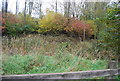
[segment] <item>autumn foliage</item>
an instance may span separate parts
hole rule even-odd
[[[84,31],[85,32],[86,36],[91,36],[93,33],[92,34],[93,30],[90,24],[86,23],[85,21],[81,21],[77,19],[73,18],[71,18],[67,27],[63,29],[66,31],[66,32],[76,34],[78,36],[83,36]]]
[[[6,14],[0,13],[0,21],[2,24],[2,26],[0,26],[0,30],[2,30],[2,33],[8,35],[15,36],[25,33],[30,33],[36,31],[37,26],[35,20],[35,19],[28,15],[26,15],[26,23],[24,23],[24,15],[22,13],[17,15],[10,13],[4,13]]]
[[[13,24],[22,23],[22,20],[18,19],[20,18],[15,15],[10,13],[7,13],[6,17],[5,18],[6,23]]]
[[[52,33],[58,33],[62,31],[66,25],[67,21],[67,19],[61,14],[50,11],[50,12],[45,15],[41,20],[40,18],[39,25],[39,30],[37,30],[38,32],[43,33],[49,33],[47,32]]]
[[[78,19],[74,18],[67,18],[65,17],[61,14],[50,11],[51,12],[48,12],[41,20],[40,18],[39,25],[39,29],[37,31],[41,33],[47,33],[51,34],[50,33],[54,34],[58,33],[62,31],[65,31],[67,34],[72,35],[72,34],[76,36],[80,36],[83,37],[83,33],[85,32],[85,34],[88,38],[89,37],[94,34],[94,28],[91,26],[93,26],[89,20],[89,22],[87,21],[82,21]]]
[[[29,15],[27,13],[26,17],[26,21],[24,23],[24,14],[20,13],[21,14],[15,15],[10,13],[6,13],[5,16],[4,14],[2,19],[2,14],[0,19],[2,22],[2,27],[0,27],[0,28],[5,29],[6,29],[6,33],[9,35],[16,36],[20,34],[26,33],[30,33],[35,31],[39,33],[46,34],[59,34],[63,33],[63,32],[68,34],[69,35],[73,35],[79,37],[83,37],[84,33],[86,37],[90,37],[90,36],[95,34],[95,29],[94,22],[92,21],[84,21],[74,18],[67,18],[62,15],[63,14],[52,12],[54,11],[50,11],[41,19],[37,19],[33,18]]]

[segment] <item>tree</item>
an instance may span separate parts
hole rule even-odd
[[[55,11],[57,14],[57,7],[58,5],[57,0],[56,0],[55,5],[56,3],[56,7]]]
[[[29,1],[29,15],[31,15],[33,7],[33,1]]]
[[[26,6],[27,2],[26,1],[28,0],[25,0],[24,6],[25,4],[24,11],[24,24],[26,24]]]
[[[31,2],[32,6],[31,5],[32,9],[31,7],[32,11],[31,9],[32,13],[32,15],[35,15],[33,16],[38,18],[39,16],[40,20],[43,16],[42,7],[42,0],[38,0],[38,1],[35,0]]]
[[[71,5],[72,5],[72,16],[74,19],[75,15],[76,4],[74,0]]]
[[[42,14],[43,16],[42,11],[42,1],[39,0],[39,18],[42,18]]]
[[[5,13],[7,13],[8,9],[8,0],[6,0],[5,3]]]
[[[18,0],[16,0],[16,16],[18,13]]]
[[[4,0],[2,0],[2,13],[4,13]]]
[[[120,47],[119,49],[120,43],[119,45],[120,39],[120,31],[119,33],[120,29],[120,25],[118,24],[120,24],[119,20],[120,22],[120,17],[119,12],[120,14],[120,8],[117,7],[118,4],[120,4],[120,1],[119,3],[115,3],[111,6],[108,6],[106,16],[104,17],[104,21],[102,17],[101,21],[104,23],[105,23],[106,26],[100,31],[100,40],[99,38],[100,42],[100,45],[106,49],[112,50],[115,57],[114,56],[114,60],[116,58],[118,58],[118,56],[120,53]]]
[[[64,16],[66,17],[70,17],[70,7],[71,5],[70,0],[68,2],[64,1]]]
[[[86,20],[92,19],[92,20],[96,18],[97,17],[103,17],[106,11],[106,7],[109,2],[85,2],[84,1],[83,6],[81,10],[82,10],[82,14],[81,18],[85,19]],[[101,13],[102,13],[102,14],[101,15]]]
[[[2,0],[2,12],[3,14],[8,12],[8,0],[4,0],[6,1]]]

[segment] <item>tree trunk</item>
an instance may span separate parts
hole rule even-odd
[[[42,8],[41,10],[42,4],[40,2],[40,18],[42,18]]]
[[[56,1],[56,7],[55,11],[57,14],[57,7],[58,3],[57,5],[57,0]]]
[[[7,13],[8,9],[8,0],[6,0],[5,5],[5,13]]]
[[[33,2],[29,2],[29,15],[31,15],[33,6]]]
[[[16,0],[16,16],[18,12],[18,0]]]
[[[86,36],[86,30],[84,25],[83,37],[83,42],[85,40]]]
[[[24,24],[26,24],[26,2],[27,4],[26,0],[25,0],[25,4],[24,15]]]
[[[5,9],[4,4],[4,0],[2,0],[2,15],[3,15],[5,11],[4,7]]]

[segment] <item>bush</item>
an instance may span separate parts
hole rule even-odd
[[[91,30],[91,35],[96,35],[97,31],[97,25],[96,25],[94,20],[89,20],[85,21],[85,22],[90,25],[92,32]]]
[[[68,27],[64,28],[64,29],[66,32],[74,34],[78,36],[83,37],[84,29],[85,27],[85,32],[86,36],[90,37],[93,33],[93,29],[90,24],[86,23],[85,21],[81,21],[77,19],[73,18],[71,18],[69,22]]]
[[[9,13],[7,13],[5,14],[7,15],[3,14],[3,18],[0,18],[1,21],[3,21],[2,24],[4,26],[0,27],[1,28],[3,29],[1,30],[5,29],[6,31],[5,32],[6,34],[11,36],[15,36],[25,33],[25,34],[30,33],[32,33],[36,31],[37,30],[37,26],[38,26],[36,22],[37,22],[37,19],[35,19],[28,15],[26,15],[26,21],[24,24],[24,15],[22,14],[17,15],[17,16],[13,14]]]
[[[19,24],[8,24],[7,22],[6,27],[6,31],[8,32],[6,32],[8,35],[15,36],[21,33],[22,33],[22,27],[19,26]]]
[[[39,22],[39,29],[37,31],[41,33],[55,33],[53,34],[58,33],[60,32],[64,30],[63,29],[66,25],[66,23],[67,19],[61,14],[50,11],[50,12],[47,13],[46,16],[43,17]]]
[[[14,36],[18,34],[21,30],[21,26],[22,22],[17,16],[10,13],[6,13],[6,15],[3,15],[3,19],[5,20],[5,24],[4,24],[6,31],[5,32],[6,34]]]
[[[17,16],[19,16],[20,20],[22,20],[22,25],[23,29],[27,28],[26,32],[35,32],[37,30],[38,26],[38,19],[33,18],[28,14],[26,14],[26,19],[24,24],[24,14],[21,13]],[[24,32],[25,32],[25,31],[24,30]]]

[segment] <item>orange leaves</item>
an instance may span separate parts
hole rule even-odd
[[[5,21],[10,23],[11,24],[21,23],[21,20],[16,16],[10,13],[7,13],[7,18],[6,16]]]
[[[3,25],[2,29],[4,27],[5,29],[5,25],[9,24],[13,24],[20,23],[20,19],[16,16],[10,13],[6,13],[6,16],[4,13],[3,15],[1,11],[0,13],[0,22],[2,22],[2,27]]]
[[[84,31],[84,29],[87,35],[91,35],[92,28],[90,24],[86,23],[85,21],[81,21],[77,19],[73,18],[71,18],[69,22],[68,27],[67,27],[63,29],[67,32],[74,32],[78,34],[76,35],[81,35],[82,36]]]
[[[71,27],[67,27],[63,29],[67,32],[71,32],[75,29]]]
[[[85,32],[87,36],[94,34],[90,32],[94,31],[93,30],[92,25],[88,23],[85,21],[83,21],[73,18],[68,19],[61,14],[57,13],[50,11],[52,12],[47,13],[46,16],[45,16],[41,19],[39,23],[40,25],[38,32],[45,33],[49,33],[47,32],[52,33],[56,33],[57,32],[64,31],[65,29],[66,32],[75,34],[81,36],[79,35],[83,36],[84,31]]]

